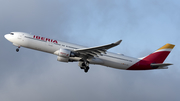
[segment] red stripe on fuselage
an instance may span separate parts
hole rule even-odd
[[[147,56],[138,62],[127,69],[128,70],[147,70],[152,69],[156,69],[158,68],[154,68],[149,65],[152,63],[163,63],[167,56],[169,55],[170,51],[158,51],[160,52],[155,52]]]

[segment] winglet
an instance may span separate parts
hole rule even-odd
[[[115,45],[119,45],[122,41],[123,40],[120,40],[114,43]]]

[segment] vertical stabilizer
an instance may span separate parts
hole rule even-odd
[[[173,49],[175,45],[167,43],[167,44],[163,46],[157,50],[153,53],[143,58],[142,60],[148,61],[152,63],[163,63],[164,61],[167,57],[171,51]]]
[[[133,65],[126,70],[142,70],[155,69],[159,69],[157,68],[162,69],[166,69],[168,65],[172,65],[170,64],[165,63],[167,64],[162,63],[164,62],[164,61],[167,57],[171,51],[173,49],[175,45],[171,44],[167,44],[163,46],[151,54],[143,58],[141,58],[141,60]]]

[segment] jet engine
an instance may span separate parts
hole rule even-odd
[[[77,55],[75,53],[67,49],[60,49],[57,57],[57,61],[65,62],[69,62],[69,60],[70,62],[69,57],[75,57]]]
[[[65,62],[69,62],[69,58],[61,57],[62,56],[57,56],[57,61]]]

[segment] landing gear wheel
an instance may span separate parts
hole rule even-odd
[[[20,46],[18,46],[18,49],[17,47],[16,52],[19,52]]]
[[[82,69],[84,69],[84,72],[87,73],[89,69],[89,61],[88,63],[87,59],[82,59],[80,60],[79,61],[79,67]]]
[[[16,52],[19,52],[19,48],[18,49],[17,47]]]
[[[84,70],[85,73],[87,73],[89,69],[88,65]]]

